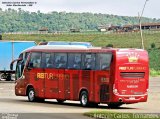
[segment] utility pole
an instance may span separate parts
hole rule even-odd
[[[141,21],[143,14],[147,1],[148,1],[150,0],[146,0],[142,10],[142,12],[140,16],[138,12],[139,21],[140,31],[141,37],[142,49],[144,49],[144,41],[143,37],[142,26]]]

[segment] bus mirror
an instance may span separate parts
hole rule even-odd
[[[10,63],[10,70],[13,70],[13,64],[17,61],[21,61],[23,59],[21,58],[14,60]]]
[[[27,68],[30,70],[33,68],[33,63],[31,62],[29,63]]]

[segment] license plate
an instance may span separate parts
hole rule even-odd
[[[128,99],[132,100],[135,100],[135,97],[131,97]]]

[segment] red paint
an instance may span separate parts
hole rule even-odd
[[[143,102],[147,101],[147,95],[148,97],[147,91],[148,87],[149,71],[148,56],[147,52],[143,50],[131,49],[103,49],[99,48],[99,49],[95,48],[78,50],[69,50],[65,49],[63,50],[47,49],[43,50],[34,48],[33,50],[31,49],[24,51],[27,52],[51,52],[53,53],[58,52],[71,53],[69,52],[83,53],[87,52],[92,53],[112,53],[113,57],[111,64],[110,69],[106,70],[78,70],[72,69],[38,68],[34,68],[30,70],[27,69],[27,66],[25,67],[23,75],[24,75],[24,79],[21,78],[16,81],[15,92],[17,96],[23,96],[27,95],[26,92],[28,85],[33,86],[36,92],[36,96],[47,99],[58,99],[79,100],[79,95],[81,90],[84,89],[88,91],[89,95],[89,101],[93,102],[102,103],[118,102],[120,98],[125,103],[132,103]],[[136,55],[133,54],[135,59],[138,58],[136,62],[131,55],[133,55],[129,53],[136,53]],[[41,75],[39,74],[41,78],[37,78],[37,73],[42,73]],[[129,62],[128,56],[132,58],[129,60],[134,62]],[[28,64],[30,58],[29,56],[26,64]],[[140,73],[144,73],[144,75],[138,74]],[[52,73],[52,75],[48,74]],[[115,92],[114,94],[113,88]]]

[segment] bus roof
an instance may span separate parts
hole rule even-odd
[[[144,51],[143,49],[127,48],[115,48],[99,47],[89,47],[77,45],[37,45],[39,46],[34,46],[27,49],[22,52],[33,51],[42,51],[40,50],[45,51],[43,50],[47,51],[54,50],[59,51],[57,50],[62,51],[62,50],[66,51],[87,51],[85,50],[89,51],[87,50],[96,51],[111,51],[124,52],[131,51],[135,51],[139,52]]]
[[[47,45],[76,45],[80,46],[93,47],[91,44],[92,43],[86,42],[76,42],[62,41],[49,41]]]
[[[84,46],[80,46],[70,45],[72,46],[68,45],[40,45],[38,46],[33,47],[30,49],[46,49],[50,50],[55,49],[86,49],[88,48]]]
[[[50,41],[46,42],[40,42],[39,45],[73,45],[80,46],[93,47],[91,43],[89,42],[78,42],[64,41]]]

